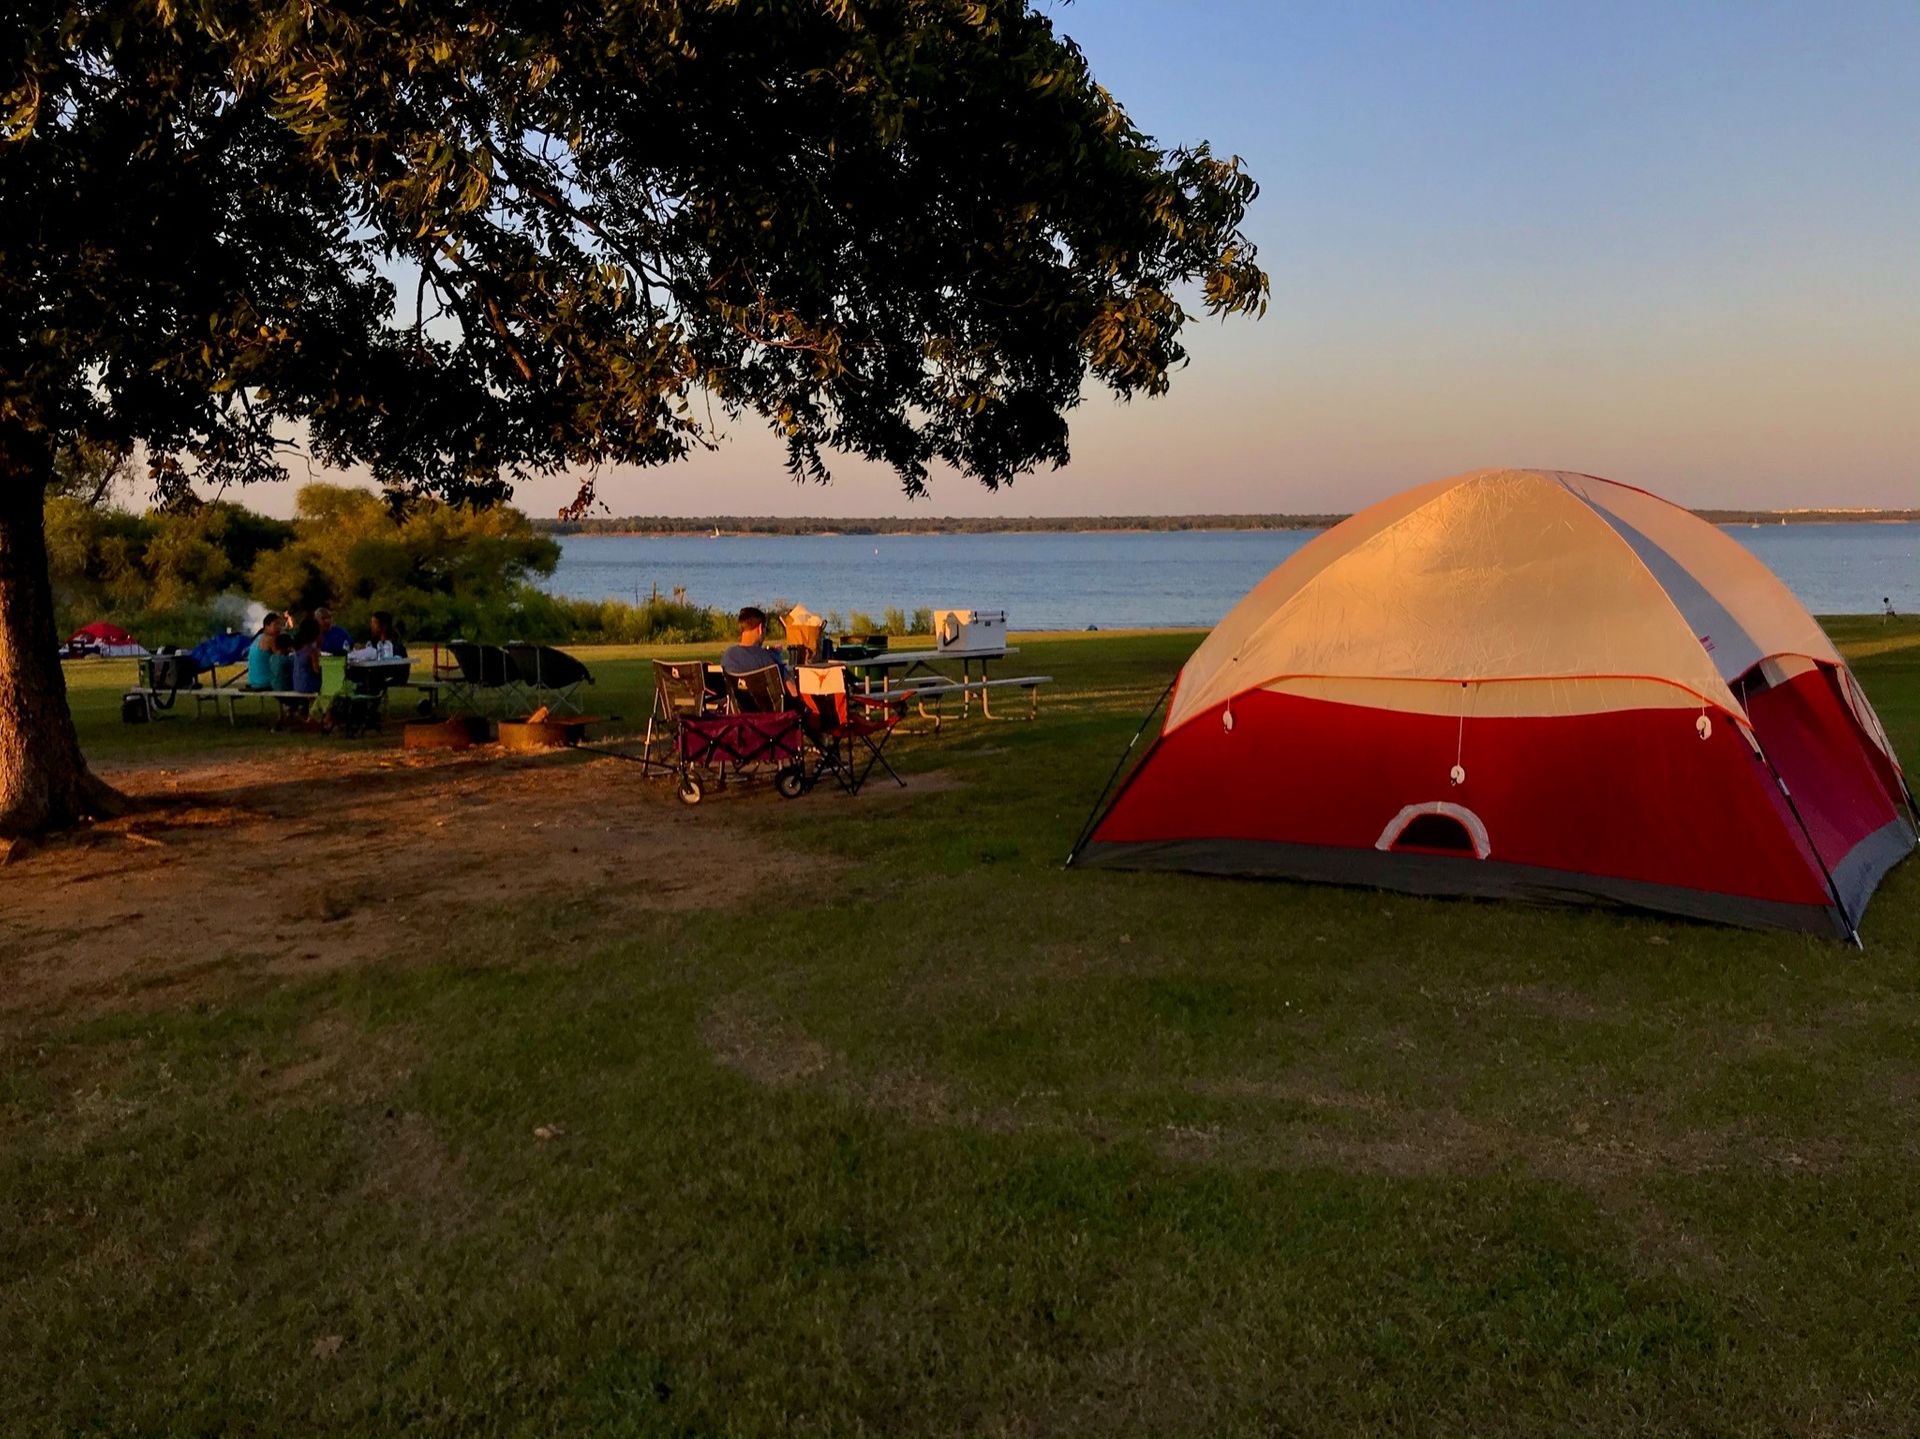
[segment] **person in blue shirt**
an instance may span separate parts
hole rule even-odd
[[[725,651],[720,659],[723,673],[732,676],[746,674],[773,666],[779,668],[786,690],[790,695],[797,694],[797,687],[783,660],[764,644],[767,624],[766,613],[757,607],[747,606],[738,612],[739,640]]]
[[[317,695],[321,688],[321,676],[320,663],[322,626],[316,615],[300,622],[292,638],[291,689],[302,694]]]
[[[315,607],[311,617],[319,632],[318,652],[327,655],[346,655],[352,645],[351,635],[346,628],[335,624],[330,606],[323,604]]]
[[[254,639],[247,652],[247,688],[257,690],[271,690],[277,687],[274,682],[274,660],[281,631],[282,617],[276,613],[269,612],[265,617],[261,631]]]

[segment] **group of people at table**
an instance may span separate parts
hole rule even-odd
[[[370,616],[370,637],[363,646],[354,647],[349,631],[334,623],[331,608],[322,604],[296,623],[290,613],[268,612],[247,653],[246,689],[318,696],[322,690],[321,656],[340,656],[350,660],[405,659],[406,648],[396,631],[392,615],[382,610]]]

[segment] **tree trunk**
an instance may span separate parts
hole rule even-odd
[[[91,775],[83,758],[68,705],[60,658],[45,538],[45,482],[0,465],[0,842],[68,827],[120,808],[116,792]]]

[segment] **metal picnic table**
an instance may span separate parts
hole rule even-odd
[[[910,695],[924,717],[939,722],[940,717],[925,710],[925,701],[957,693],[962,699],[962,719],[969,716],[973,697],[978,696],[983,717],[993,720],[989,693],[996,688],[1025,688],[1031,699],[1029,718],[1037,717],[1039,686],[1051,681],[1051,676],[990,677],[988,664],[1020,653],[1017,645],[988,650],[878,651],[844,658],[851,675],[867,694]],[[935,667],[957,662],[961,668],[959,680]],[[977,680],[973,674],[973,665],[980,666]]]

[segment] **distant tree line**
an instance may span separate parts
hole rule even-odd
[[[1037,517],[913,517],[635,516],[532,520],[535,532],[551,535],[629,535],[652,536],[710,535],[717,529],[722,535],[853,535],[1031,533],[1260,531],[1328,528],[1349,517],[1345,514],[1223,514]],[[1782,511],[1705,509],[1692,512],[1713,524],[1787,524],[1897,521],[1920,522],[1920,510],[1815,509]]]
[[[1898,522],[1906,523],[1920,522],[1920,509],[1830,509],[1744,510],[1702,509],[1691,512],[1712,524],[1735,525],[1744,524],[1875,523]]]
[[[1009,533],[1063,533],[1129,531],[1288,530],[1325,528],[1339,522],[1345,515],[1230,515],[1054,517],[862,517],[828,518],[762,516],[640,516],[533,520],[535,530],[547,534],[710,535],[716,528],[723,534],[785,535],[855,535]]]

